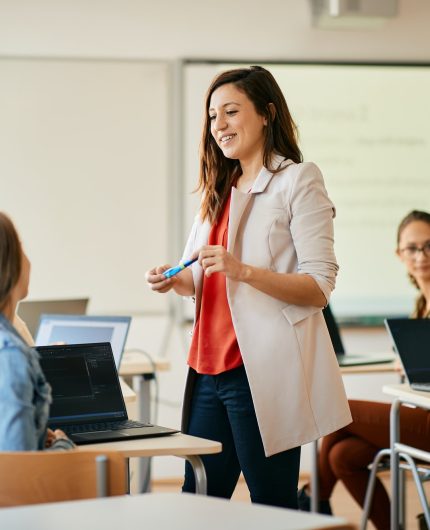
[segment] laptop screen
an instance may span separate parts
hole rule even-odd
[[[51,406],[49,423],[57,425],[81,422],[99,421],[117,419],[127,419],[125,407],[110,344],[105,342],[96,344],[64,345],[37,347],[41,360],[41,367],[52,388],[53,402]]]
[[[410,383],[430,383],[430,319],[387,319],[386,324],[393,341],[396,350],[399,355]]]
[[[24,300],[19,303],[17,313],[27,326],[32,336],[35,337],[39,323],[41,314],[74,314],[76,315],[85,314],[89,300],[88,298],[83,298],[81,299],[45,300]]]
[[[131,317],[123,316],[99,316],[77,315],[65,315],[43,314],[40,319],[40,323],[35,341],[36,346],[41,346],[57,344],[81,344],[99,342],[110,342],[112,347],[116,367],[119,368],[120,363],[131,320]]]

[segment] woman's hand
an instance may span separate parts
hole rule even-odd
[[[224,274],[229,279],[237,281],[242,281],[244,277],[246,269],[246,266],[220,245],[210,245],[208,246],[203,246],[198,253],[198,260],[204,271],[206,277],[210,277],[213,273],[220,272]]]
[[[194,285],[192,275],[190,268],[185,269],[176,275],[169,278],[167,278],[162,274],[172,266],[168,265],[162,265],[154,268],[146,272],[145,276],[147,283],[151,290],[160,293],[165,293],[169,291],[173,288],[177,294],[184,296],[194,296]]]
[[[64,439],[68,440],[68,438],[66,434],[61,430],[57,428],[54,432],[49,428],[48,427],[45,442],[45,447],[48,448],[52,446],[55,441],[60,439]]]
[[[160,293],[165,293],[172,289],[178,280],[178,276],[174,276],[170,278],[166,278],[162,273],[171,268],[171,265],[162,265],[154,268],[146,272],[145,276],[147,283],[151,290]]]

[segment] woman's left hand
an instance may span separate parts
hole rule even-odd
[[[210,277],[213,273],[220,272],[224,274],[228,278],[240,282],[244,274],[245,265],[236,258],[221,245],[208,245],[201,248],[198,253],[198,260],[204,271],[206,277]]]

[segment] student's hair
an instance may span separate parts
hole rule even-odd
[[[9,300],[10,293],[18,282],[21,274],[22,262],[22,249],[19,237],[13,224],[9,217],[0,211],[0,312],[2,312]]]
[[[202,219],[207,219],[212,223],[217,220],[229,195],[231,186],[235,184],[240,175],[240,164],[238,160],[229,159],[224,156],[211,133],[211,122],[209,118],[209,110],[211,97],[215,90],[226,84],[232,84],[246,95],[253,104],[257,113],[266,118],[267,122],[264,131],[263,165],[270,171],[274,173],[280,172],[281,168],[271,167],[273,154],[277,153],[297,163],[302,162],[302,154],[298,146],[297,128],[292,118],[282,91],[271,73],[260,66],[249,66],[251,67],[229,70],[217,75],[211,84],[206,94],[204,122],[200,150],[200,172],[198,189],[204,193],[201,208]]]
[[[430,213],[423,211],[417,210],[413,210],[403,218],[398,227],[397,234],[397,246],[398,248],[401,236],[404,229],[411,223],[417,221],[426,222],[430,227]],[[424,318],[426,315],[426,310],[427,302],[425,296],[421,292],[416,301],[414,316],[417,318]],[[419,290],[419,287],[414,277],[409,273],[409,277],[412,284]]]

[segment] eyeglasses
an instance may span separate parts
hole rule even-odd
[[[430,241],[427,241],[422,247],[418,247],[413,245],[398,250],[406,259],[415,259],[421,251],[425,257],[430,258]]]

